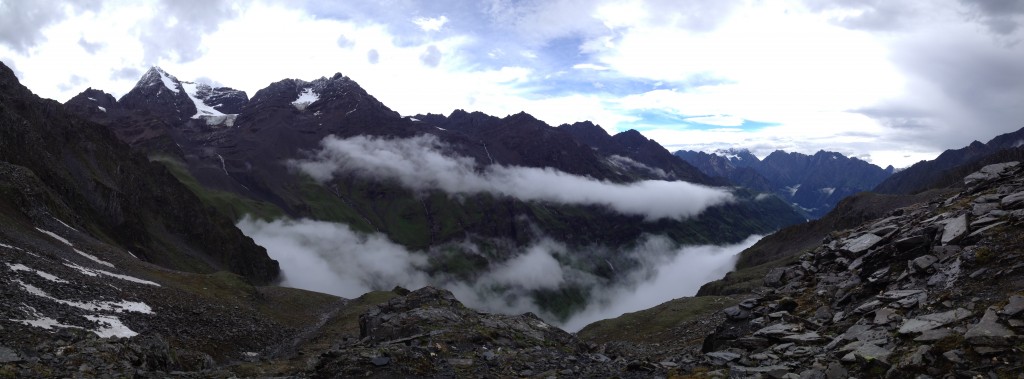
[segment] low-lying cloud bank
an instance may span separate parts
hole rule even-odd
[[[432,285],[449,289],[466,305],[484,311],[512,314],[532,312],[570,331],[575,331],[592,322],[651,307],[675,298],[694,295],[702,284],[720,277],[734,267],[737,254],[757,241],[761,236],[753,236],[736,245],[678,247],[666,237],[649,236],[630,251],[619,252],[638,262],[633,271],[618,274],[614,284],[578,268],[578,262],[596,259],[590,251],[601,251],[600,247],[574,252],[561,243],[545,238],[515,252],[503,262],[491,262],[490,267],[470,281],[456,279],[445,273],[429,274],[428,256],[434,252],[411,252],[380,234],[365,234],[352,231],[344,224],[307,220],[280,220],[269,222],[245,218],[238,223],[239,228],[267,250],[271,257],[279,261],[283,272],[283,285],[353,298],[373,290],[389,290],[396,286],[412,289]],[[589,289],[589,303],[580,311],[563,320],[539,308],[531,294],[538,290],[555,290],[572,287]],[[463,246],[471,251],[474,246]]]
[[[536,200],[563,204],[602,205],[621,213],[644,216],[648,221],[663,218],[681,219],[696,216],[707,208],[734,200],[733,195],[725,190],[678,181],[647,180],[628,184],[618,184],[570,174],[549,168],[489,165],[480,170],[473,158],[445,155],[446,145],[431,134],[404,139],[391,139],[362,136],[343,139],[331,135],[321,141],[322,149],[308,159],[292,160],[287,163],[320,181],[327,181],[338,175],[353,175],[380,180],[393,180],[412,190],[440,190],[450,194],[470,194],[487,193],[512,197],[526,201]]]

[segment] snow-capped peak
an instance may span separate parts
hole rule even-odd
[[[205,103],[203,98],[198,94],[201,90],[206,93],[211,92],[211,87],[208,85],[200,83],[188,82],[181,82],[182,88],[195,105],[197,113],[190,118],[197,119],[203,116],[224,116],[224,113],[217,110],[212,106]]]
[[[299,95],[291,104],[301,111],[313,103],[319,100],[319,95],[311,88],[305,88]]]
[[[175,93],[179,92],[177,80],[176,78],[170,75],[158,67],[155,66],[151,69],[159,75],[162,82],[165,87]]]

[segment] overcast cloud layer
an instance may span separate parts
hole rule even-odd
[[[380,234],[363,234],[354,232],[345,225],[311,220],[268,222],[246,218],[238,223],[239,228],[267,250],[270,256],[281,263],[283,285],[353,298],[373,290],[390,290],[397,285],[413,290],[429,284],[449,289],[466,305],[480,310],[509,314],[532,312],[573,332],[592,322],[651,307],[675,298],[694,295],[703,283],[719,278],[734,267],[737,254],[761,238],[756,235],[736,245],[679,247],[663,237],[648,236],[630,251],[614,252],[639,262],[639,268],[624,274],[614,284],[573,268],[573,260],[593,259],[593,251],[608,250],[596,246],[579,252],[571,251],[559,242],[543,238],[517,251],[504,262],[492,262],[488,269],[470,282],[453,279],[442,273],[434,276],[427,274],[429,252],[411,252]],[[539,308],[529,294],[534,290],[568,288],[576,286],[590,289],[591,303],[567,320],[561,320]],[[474,246],[463,244],[472,254]]]
[[[541,0],[338,2],[266,0],[142,1],[98,0],[0,0],[0,60],[15,68],[25,84],[40,95],[63,101],[90,86],[120,95],[126,93],[149,65],[159,65],[182,79],[205,78],[252,93],[272,82],[289,77],[311,79],[341,72],[353,78],[379,99],[402,114],[444,113],[458,108],[501,116],[525,111],[553,125],[590,119],[612,132],[635,128],[669,148],[749,147],[761,157],[776,149],[811,153],[823,148],[863,158],[879,165],[902,167],[936,153],[1024,127],[1024,5],[1018,0],[868,1],[853,0],[703,1],[633,0]]]
[[[486,193],[512,197],[525,201],[539,201],[578,205],[601,205],[623,214],[644,216],[649,221],[665,218],[682,219],[696,216],[708,207],[733,201],[733,195],[726,190],[677,181],[648,180],[625,184],[611,183],[565,173],[554,169],[496,165],[488,165],[478,172],[476,162],[471,158],[445,155],[445,145],[432,135],[422,135],[406,139],[394,139],[360,136],[343,139],[328,135],[321,143],[322,147],[311,159],[288,161],[291,165],[321,182],[329,180],[338,175],[353,175],[380,180],[393,180],[412,190],[440,190],[450,194],[473,194]]]

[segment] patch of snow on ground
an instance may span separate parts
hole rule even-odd
[[[179,92],[175,83],[173,78],[172,80],[166,73],[161,70],[157,70],[165,87],[175,93]]]
[[[105,108],[101,106],[97,106],[98,109],[104,112],[106,112],[106,109]]]
[[[319,96],[314,92],[312,88],[306,88],[291,104],[299,110],[303,110],[313,103],[319,100]]]
[[[72,328],[83,329],[77,326],[61,324],[57,320],[44,316],[32,307],[26,305],[24,309],[31,315],[31,319],[20,320],[10,319],[10,321],[24,324],[45,329],[62,328]]]
[[[131,252],[127,250],[126,251],[127,253],[133,257],[133,258],[138,259],[138,257]]]
[[[14,271],[18,271],[33,272],[39,276],[47,280],[59,283],[68,283],[67,281],[60,278],[54,275],[45,272],[40,270],[33,269],[29,267],[22,264],[13,264],[7,263],[7,265],[10,269]]]
[[[61,220],[55,217],[53,219],[69,229],[76,231],[78,231],[77,230]]]
[[[87,276],[95,276],[102,275],[124,280],[136,283],[156,286],[160,286],[160,284],[150,281],[126,275],[118,274],[102,270],[87,268],[70,263],[64,263],[65,266],[72,268]]]
[[[73,249],[74,251],[79,254],[99,264],[107,266],[113,268],[117,267],[116,266],[97,257],[79,250],[74,248]]]
[[[419,122],[422,121],[414,117],[409,117],[409,120],[415,122]]]
[[[224,116],[225,114],[217,110],[197,97],[198,85],[192,82],[182,82],[182,86],[188,96],[193,102],[198,112],[190,118],[197,119],[203,116]]]
[[[68,240],[52,232],[42,229],[38,228],[34,228],[37,230],[48,235],[53,238],[68,245],[69,246],[74,246]]]
[[[97,101],[95,98],[89,97],[87,98],[92,101]]]
[[[5,245],[7,244],[0,243],[0,247],[8,248],[10,249],[17,250],[21,251],[23,249],[9,245]]]
[[[831,196],[834,193],[835,189],[836,188],[831,187],[828,187],[820,189],[820,193],[821,192],[827,196]]]
[[[36,287],[18,280],[13,281],[17,283],[27,292],[33,295],[49,299],[58,303],[89,311],[106,311],[119,313],[128,312],[135,312],[147,314],[153,314],[152,310],[146,303],[127,301],[123,300],[118,302],[104,301],[81,302],[59,299],[49,295],[44,291]]]
[[[114,337],[119,337],[126,338],[138,335],[138,333],[133,331],[121,322],[117,317],[102,315],[84,315],[85,318],[100,324],[102,328],[95,330],[91,330],[101,338]]]

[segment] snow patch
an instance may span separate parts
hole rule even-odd
[[[131,252],[126,250],[126,252],[134,258],[136,259],[140,259],[138,257]]]
[[[319,95],[314,92],[312,88],[306,88],[299,95],[291,104],[297,109],[301,111],[305,109],[310,105],[315,102],[319,100]]]
[[[767,199],[771,197],[773,195],[766,193],[759,193],[755,198],[756,201],[762,201]]]
[[[2,247],[15,250],[22,251],[20,248],[5,244],[1,243],[0,242],[0,247]]]
[[[5,263],[12,271],[16,271],[33,272],[39,276],[47,280],[59,283],[68,283],[68,281],[62,279],[54,275],[45,272],[40,270],[33,269],[29,267],[22,264],[15,264]]]
[[[87,268],[70,263],[64,263],[65,266],[72,268],[87,276],[95,276],[102,275],[111,277],[136,283],[156,286],[160,287],[160,284],[150,281],[126,275],[118,274],[103,270]]]
[[[192,82],[182,82],[181,84],[185,92],[192,101],[197,109],[197,113],[190,118],[197,119],[203,116],[224,116],[225,114],[217,110],[200,99],[197,94],[199,89],[199,84]]]
[[[37,230],[48,235],[53,238],[68,245],[69,246],[75,246],[71,243],[66,239],[52,232],[42,229],[38,228],[34,228]]]
[[[836,188],[830,187],[827,187],[819,189],[819,191],[827,196],[831,196],[834,193],[835,189]]]
[[[44,291],[36,287],[18,280],[13,281],[19,284],[25,291],[33,295],[45,298],[61,304],[89,311],[106,311],[118,313],[129,312],[134,312],[148,314],[153,314],[152,310],[147,304],[140,302],[134,302],[122,300],[118,302],[104,301],[81,302],[59,299],[51,296]]]
[[[175,82],[176,79],[173,79],[167,74],[163,71],[159,69],[156,70],[160,76],[161,80],[167,89],[168,89],[177,94],[179,91]]]
[[[77,232],[78,230],[72,227],[58,218],[54,217],[53,219],[61,224],[67,228],[73,230]]]
[[[98,109],[103,112],[106,112],[106,109],[105,108],[101,106],[97,106]]]
[[[95,101],[97,101],[97,99],[90,97],[88,97],[88,100]]]
[[[116,337],[128,338],[138,335],[138,333],[133,331],[125,325],[116,316],[98,315],[85,315],[84,317],[89,320],[99,323],[102,326],[96,330],[91,330],[101,338]]]
[[[99,264],[107,266],[113,268],[117,267],[116,266],[97,257],[77,249],[73,248],[74,251],[88,259],[89,259]]]
[[[415,122],[419,122],[422,121],[414,117],[409,117],[409,120]]]
[[[77,326],[61,324],[57,320],[44,316],[33,307],[25,305],[23,309],[30,314],[30,319],[20,320],[10,319],[10,321],[24,324],[49,330],[56,328],[72,328],[83,329]]]

